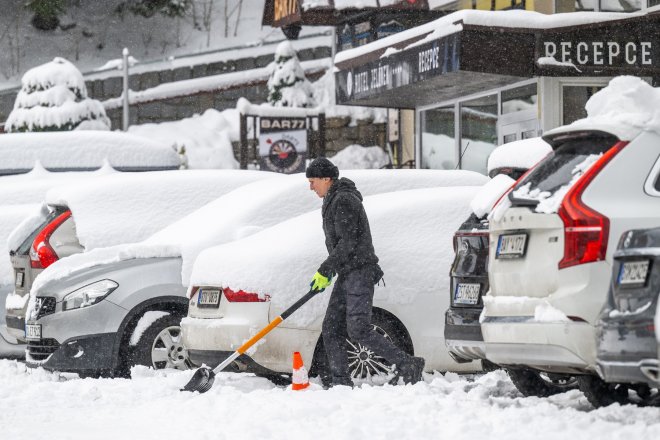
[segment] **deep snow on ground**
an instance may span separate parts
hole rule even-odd
[[[616,405],[594,410],[580,391],[572,391],[549,398],[522,397],[502,370],[475,376],[460,376],[454,373],[425,374],[425,382],[406,386],[364,386],[352,390],[343,386],[325,391],[316,383],[304,391],[293,391],[275,386],[265,379],[246,374],[221,373],[210,391],[204,394],[179,392],[179,388],[186,383],[192,373],[172,370],[155,372],[142,367],[133,369],[133,379],[79,379],[74,375],[61,375],[41,370],[28,370],[16,361],[0,360],[0,423],[3,438],[18,440],[103,439],[262,439],[340,439],[349,438],[392,439],[505,439],[509,440],[582,439],[660,439],[660,408],[642,408]]]

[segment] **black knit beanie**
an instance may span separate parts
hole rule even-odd
[[[336,179],[339,175],[339,170],[331,161],[324,157],[318,157],[312,161],[306,170],[306,178],[331,178]]]

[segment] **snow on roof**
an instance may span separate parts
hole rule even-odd
[[[258,171],[236,170],[189,170],[185,171],[167,171],[143,173],[122,173],[101,177],[88,182],[83,186],[76,184],[57,187],[47,192],[45,202],[52,205],[64,205],[71,209],[76,225],[76,229],[79,240],[86,250],[142,240],[167,225],[185,216],[201,206],[242,185],[261,179],[272,177],[271,173]]]
[[[520,140],[504,144],[494,149],[488,158],[488,173],[499,168],[510,168],[529,169],[541,160],[552,151],[552,147],[540,137]]]
[[[267,67],[222,74],[187,80],[165,83],[152,88],[137,92],[130,91],[129,100],[131,104],[141,103],[180,96],[185,96],[197,93],[228,89],[236,86],[268,81],[271,71],[271,67]],[[326,58],[300,62],[306,74],[322,72],[332,67],[332,59]],[[103,100],[103,104],[106,109],[118,108],[122,106],[122,97]]]
[[[305,10],[316,8],[325,8],[334,7],[333,9],[338,10],[356,8],[354,9],[369,8],[375,8],[396,5],[404,2],[406,0],[334,0],[332,3],[328,0],[302,0],[302,8]]]
[[[556,28],[624,19],[643,14],[637,13],[576,12],[553,14],[549,15],[531,11],[521,10],[497,11],[461,10],[425,24],[390,36],[362,46],[340,52],[335,57],[335,63],[338,64],[348,60],[361,57],[365,54],[384,49],[410,40],[423,38],[427,42],[461,30],[462,26],[456,24],[494,27],[532,29],[547,29]],[[417,40],[414,45],[421,44]]]
[[[141,243],[96,249],[60,260],[45,270],[38,278],[40,286],[51,280],[70,275],[73,271],[127,259],[182,256],[182,284],[187,285],[196,256],[206,248],[246,237],[290,218],[319,208],[323,202],[309,188],[304,173],[290,175],[276,174],[277,180],[268,179],[244,185],[211,202],[164,228]],[[421,170],[341,170],[341,176],[353,180],[364,196],[399,190],[433,187],[466,186],[479,186],[488,180],[485,176],[469,171]]]
[[[95,131],[71,131],[64,132],[13,133],[0,135],[0,174],[5,170],[18,172],[32,169],[38,160],[48,170],[98,169],[107,161],[114,169],[148,169],[179,168],[180,162],[178,154],[170,147],[146,138],[121,132]]]
[[[573,131],[590,130],[597,130],[613,134],[621,140],[631,140],[643,131],[653,131],[660,134],[660,88],[655,88],[640,78],[631,76],[620,76],[612,79],[608,85],[593,95],[586,104],[587,117],[576,121],[571,124],[554,129],[544,134],[544,137],[551,137],[557,134]]]
[[[386,287],[376,286],[375,302],[412,303],[417,296],[428,293],[431,285],[433,291],[449,291],[449,275],[447,270],[428,270],[435,267],[449,267],[453,258],[452,235],[469,213],[469,202],[479,188],[475,187],[453,187],[449,188],[430,188],[388,193],[366,197],[364,203],[369,219],[375,250],[387,281]],[[244,239],[207,249],[200,254],[195,263],[191,279],[192,285],[217,285],[271,296],[271,312],[277,314],[308,291],[310,278],[327,256],[322,229],[320,209],[292,219]],[[321,318],[331,292],[327,291],[311,301],[290,318],[289,325],[307,325]],[[448,295],[441,295],[438,314],[448,307]]]

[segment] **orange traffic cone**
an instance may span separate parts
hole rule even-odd
[[[303,390],[309,386],[308,374],[303,362],[300,352],[293,352],[293,365],[292,386],[292,390]]]

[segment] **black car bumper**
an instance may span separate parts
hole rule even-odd
[[[444,334],[445,340],[449,353],[456,362],[467,362],[481,359],[485,359],[485,355],[482,331],[479,321],[479,317],[483,307],[450,307],[445,314],[445,323]]]
[[[94,374],[114,370],[116,366],[115,345],[117,335],[113,332],[103,334],[87,335],[68,340],[61,344],[53,339],[44,339],[40,341],[29,341],[27,345],[26,363],[28,367],[42,367],[48,370],[64,372],[87,373]]]
[[[629,319],[603,319],[597,328],[598,340],[597,365],[597,371],[605,381],[613,383],[646,383],[655,387],[659,386],[658,377],[658,361],[657,342],[655,336],[655,330],[652,319],[633,320]]]

